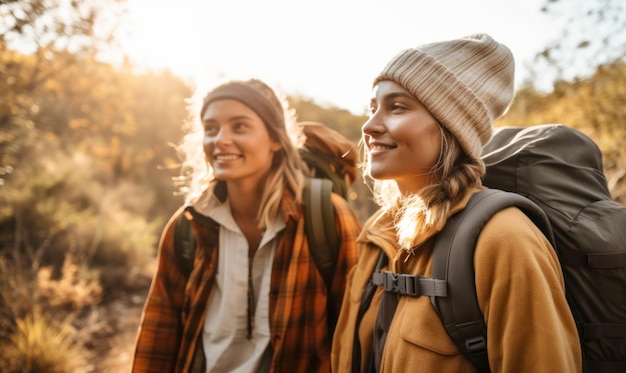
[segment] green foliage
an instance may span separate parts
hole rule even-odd
[[[154,257],[157,242],[164,223],[181,202],[173,193],[172,176],[175,171],[163,166],[175,164],[176,153],[167,143],[179,141],[190,87],[168,73],[136,75],[127,70],[118,70],[88,58],[77,65],[57,66],[55,61],[40,65],[34,55],[0,54],[0,63],[16,66],[13,61],[20,61],[21,71],[6,72],[11,69],[0,69],[0,78],[14,79],[13,89],[0,91],[0,128],[0,210],[0,260],[3,264],[0,286],[0,341],[13,341],[4,347],[15,356],[6,364],[38,364],[45,371],[56,371],[54,367],[43,368],[45,358],[22,356],[23,338],[30,338],[23,333],[37,333],[36,323],[17,330],[16,325],[30,310],[51,311],[59,328],[82,324],[81,332],[66,336],[88,345],[102,323],[103,314],[85,312],[84,307],[96,307],[99,302],[129,289],[146,286],[146,268]],[[34,84],[27,79],[30,74],[18,75],[24,71],[36,71],[47,77]],[[70,255],[75,263],[68,267],[65,260]],[[45,331],[39,334],[48,337],[55,331]]]
[[[104,160],[96,159],[78,151],[73,154],[67,154],[56,146],[53,141],[34,148],[29,167],[18,165],[15,171],[3,188],[0,201],[4,207],[0,219],[0,229],[13,232],[13,243],[7,242],[5,247],[16,246],[33,257],[36,263],[54,263],[60,265],[65,253],[69,252],[90,262],[95,266],[112,266],[136,259],[135,264],[142,266],[154,251],[157,233],[164,219],[146,219],[147,213],[155,208],[155,193],[145,185],[138,185],[128,182],[111,183],[110,171]],[[136,229],[138,233],[129,232],[130,228]],[[133,271],[126,271],[130,276]],[[37,152],[42,147],[42,153]]]
[[[106,314],[96,311],[102,301],[136,288],[145,289],[149,279],[145,269],[152,262],[162,226],[181,202],[175,195],[171,178],[176,172],[176,152],[167,144],[179,142],[191,87],[168,72],[139,74],[131,72],[131,66],[115,67],[97,61],[96,52],[106,35],[94,35],[97,16],[108,14],[116,0],[60,1],[27,0],[0,2],[0,133],[0,356],[0,372],[70,372],[83,367],[90,350],[99,347],[93,341],[111,332]],[[16,49],[15,45],[32,46],[32,50]]]
[[[137,75],[86,59],[80,66],[70,66],[30,92],[1,91],[12,105],[0,139],[0,165],[10,166],[11,172],[0,175],[0,271],[0,340],[3,356],[10,357],[1,371],[11,372],[16,367],[32,367],[32,371],[70,371],[73,355],[85,357],[88,352],[78,350],[98,348],[92,341],[109,333],[105,314],[91,311],[102,301],[133,289],[145,289],[149,279],[146,270],[154,257],[159,236],[165,222],[182,201],[173,195],[172,175],[177,171],[163,166],[175,164],[176,153],[167,143],[179,141],[190,88],[169,73]],[[44,329],[40,320],[24,321],[33,311],[50,315],[49,329]],[[39,345],[51,348],[50,342],[43,344],[40,337],[59,342],[59,348],[43,353]],[[54,351],[58,351],[65,365],[56,366]],[[33,63],[32,56],[23,56],[24,64]],[[72,341],[74,350],[69,352],[68,341]],[[61,330],[73,330],[68,334],[59,334]],[[29,100],[16,99],[21,94]]]

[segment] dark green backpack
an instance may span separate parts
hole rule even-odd
[[[601,152],[593,141],[578,131],[563,125],[542,125],[530,127],[510,127],[499,129],[484,148],[482,157],[487,167],[484,184],[493,189],[481,192],[472,197],[466,209],[450,218],[443,231],[437,235],[431,279],[399,274],[375,274],[372,279],[390,292],[413,296],[425,295],[430,297],[449,335],[463,354],[476,365],[480,372],[488,372],[486,325],[477,303],[474,279],[473,256],[478,233],[494,213],[508,206],[517,206],[531,218],[551,241],[556,250],[563,269],[567,299],[578,328],[585,372],[626,372],[626,206],[612,200],[603,171]]]

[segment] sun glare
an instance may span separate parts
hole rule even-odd
[[[534,20],[541,16],[538,4],[544,0],[508,3],[497,0],[480,0],[481,4],[497,12],[496,17],[477,10],[474,3],[457,0],[443,0],[434,4],[402,0],[392,8],[377,0],[296,2],[288,0],[233,0],[221,2],[190,0],[169,1],[155,0],[128,0],[129,17],[127,37],[122,41],[125,50],[136,65],[152,69],[167,69],[198,86],[227,78],[259,77],[289,93],[314,98],[318,103],[335,105],[363,115],[369,97],[371,79],[391,56],[401,49],[436,40],[457,37],[475,32],[487,32],[512,48],[518,63],[517,78],[523,77],[523,63],[545,44],[540,39],[548,39],[556,26]],[[407,10],[398,13],[398,7]],[[443,20],[447,27],[440,27]]]

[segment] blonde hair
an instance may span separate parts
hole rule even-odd
[[[416,243],[420,243],[420,236],[428,235],[443,228],[447,220],[450,208],[463,197],[465,192],[469,187],[482,185],[481,177],[485,174],[485,167],[483,162],[480,158],[470,157],[465,153],[457,139],[444,127],[440,125],[442,132],[441,139],[442,143],[439,161],[433,166],[430,183],[419,192],[405,195],[401,193],[395,180],[375,180],[367,175],[368,163],[367,148],[363,147],[365,161],[362,166],[367,183],[371,185],[375,201],[393,217],[398,236],[398,242],[401,248],[408,251],[412,251]]]
[[[297,149],[304,143],[303,134],[296,124],[295,110],[290,109],[286,98],[276,90],[257,80],[252,79],[245,82],[251,85],[272,102],[276,103],[282,108],[284,116],[284,123],[279,123],[280,128],[264,123],[271,139],[281,144],[281,149],[274,154],[271,168],[266,178],[261,198],[261,202],[257,217],[260,228],[265,228],[278,214],[285,188],[292,193],[296,201],[300,204],[305,180],[306,169]],[[214,194],[221,198],[225,192],[225,182],[216,180],[213,175],[213,171],[205,156],[203,146],[204,130],[201,120],[197,114],[193,114],[190,118],[196,118],[186,122],[184,126],[185,134],[181,142],[176,148],[182,160],[180,176],[173,179],[178,189],[178,194],[184,195],[186,205],[192,203],[205,193]],[[189,112],[200,114],[203,102],[203,92],[197,90],[189,103]]]

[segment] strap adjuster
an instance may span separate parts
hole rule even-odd
[[[383,272],[376,272],[372,274],[372,283],[377,286],[382,286],[386,292],[394,292],[403,295],[407,295],[416,297],[424,295],[435,297],[447,297],[447,290],[446,281],[437,279],[423,277],[418,275],[398,274],[388,271]]]
[[[393,292],[405,295],[417,296],[421,295],[418,279],[416,276],[409,275],[403,274],[398,274],[391,272],[387,271],[382,273],[382,285],[384,290],[388,292]]]
[[[472,354],[478,354],[483,353],[486,349],[487,347],[486,342],[484,337],[481,336],[465,340],[466,349]]]

